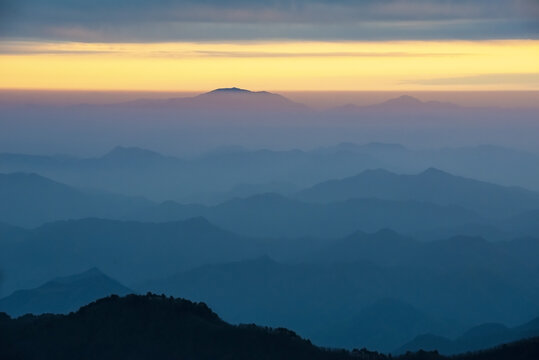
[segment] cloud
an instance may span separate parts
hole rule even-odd
[[[539,86],[539,73],[496,73],[492,74],[484,74],[469,76],[455,77],[439,78],[418,80],[407,82],[409,84],[432,85],[483,85],[518,84],[535,85]]]
[[[177,44],[158,44],[154,47],[141,49],[128,44],[119,46],[111,44],[93,44],[54,42],[50,43],[44,42],[30,42],[26,41],[18,42],[5,41],[0,54],[9,55],[77,55],[126,54],[150,57],[183,58],[195,57],[214,58],[300,58],[323,57],[351,57],[355,58],[388,57],[392,58],[403,57],[450,57],[470,55],[462,52],[430,52],[393,50],[371,51],[325,50],[324,46],[319,46],[320,51],[306,51],[302,49],[288,50],[273,50],[270,44],[267,50],[249,50],[248,44],[244,44],[244,49],[223,50],[221,46],[213,47],[211,43],[197,49],[190,46],[188,49]]]
[[[74,41],[134,41],[216,40],[285,39],[345,39],[358,40],[454,38],[466,39],[507,38],[537,38],[539,31],[539,2],[535,0],[306,0],[152,0],[0,0],[0,36],[7,38],[39,38]]]
[[[249,58],[269,58],[273,57],[278,58],[303,57],[393,57],[430,57],[453,56],[461,56],[467,54],[459,53],[431,53],[409,52],[356,52],[352,51],[340,52],[251,52],[229,51],[197,51],[198,54],[209,57],[226,57]]]

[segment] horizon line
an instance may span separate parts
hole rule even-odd
[[[395,93],[418,92],[426,93],[477,92],[499,93],[506,92],[516,92],[539,93],[539,89],[509,89],[505,90],[495,89],[449,89],[445,90],[437,89],[415,89],[393,90],[389,89],[385,90],[377,89],[370,90],[366,89],[359,89],[355,90],[345,89],[316,90],[308,89],[253,89],[236,86],[225,86],[208,89],[182,89],[172,90],[138,89],[121,89],[91,88],[87,89],[81,88],[6,88],[0,87],[0,91],[37,91],[60,92],[116,92],[133,93],[137,92],[154,93],[205,93],[220,89],[227,89],[236,88],[256,92],[262,91],[273,92],[313,92],[320,93],[343,92],[359,92],[382,93],[386,93],[390,92]]]

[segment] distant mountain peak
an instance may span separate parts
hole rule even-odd
[[[97,267],[93,267],[89,269],[79,274],[79,275],[88,276],[100,276],[105,274]]]
[[[220,88],[196,96],[192,98],[178,99],[183,101],[183,105],[195,109],[226,111],[266,111],[303,111],[309,109],[304,105],[293,101],[281,95],[265,91],[254,91],[233,87],[231,88]]]
[[[367,169],[355,176],[356,177],[368,175],[369,176],[392,176],[396,175],[396,174],[388,170],[380,168],[375,168],[377,169]]]
[[[75,310],[91,301],[113,294],[125,295],[132,292],[131,290],[94,267],[81,273],[73,275],[55,278],[38,287],[32,289],[18,290],[7,297],[0,299],[0,308],[4,311],[13,316],[19,316],[29,313],[35,314],[52,313],[58,314],[63,313],[68,313]]]
[[[265,193],[260,193],[252,195],[245,197],[238,197],[230,200],[226,203],[238,203],[243,204],[247,202],[251,204],[284,203],[289,203],[290,199],[289,199],[281,194],[276,193],[272,192],[263,192]]]
[[[421,103],[422,101],[412,96],[404,94],[404,95],[399,96],[399,97],[393,100],[398,101],[409,102],[416,103]]]
[[[58,283],[63,283],[67,284],[96,278],[104,278],[109,279],[109,277],[96,267],[92,267],[92,268],[77,274],[55,278],[51,281]]]
[[[432,101],[425,101],[409,95],[402,95],[398,97],[389,99],[380,103],[363,106],[350,105],[350,104],[337,107],[332,110],[346,114],[354,114],[359,111],[368,110],[382,111],[386,110],[393,111],[405,111],[428,110],[432,111],[457,109],[459,106],[448,102]]]
[[[189,218],[188,218],[184,220],[176,221],[178,223],[184,225],[201,228],[206,229],[204,228],[209,228],[218,229],[218,228],[204,217],[202,216],[197,216]]]
[[[43,189],[61,189],[67,191],[74,191],[74,189],[69,186],[55,181],[51,179],[38,174],[33,172],[30,173],[26,172],[15,172],[13,173],[8,173],[6,174],[0,173],[0,187],[4,186],[6,187],[11,186],[24,187],[36,189],[38,188]]]
[[[189,111],[231,111],[235,112],[248,111],[301,111],[310,110],[307,106],[293,101],[281,95],[265,91],[253,91],[236,87],[229,87],[227,88],[219,88],[199,94],[193,97],[181,97],[165,99],[140,99],[135,101],[116,104],[116,106],[121,106],[166,109],[173,109]]]
[[[42,181],[53,182],[53,181],[38,174],[33,172],[15,172],[11,173],[0,173],[0,179],[8,179],[8,178],[21,180],[36,181]]]
[[[391,98],[383,102],[374,104],[361,106],[350,104],[339,106],[328,111],[331,113],[336,113],[344,115],[354,115],[364,111],[373,112],[382,111],[398,112],[403,111],[407,112],[424,111],[437,111],[456,110],[460,108],[460,106],[449,102],[433,101],[424,101],[409,95],[402,95],[395,98]]]
[[[406,147],[400,144],[394,143],[373,142],[371,142],[363,145],[363,147],[381,150],[406,150]]]
[[[253,91],[236,87],[233,87],[229,88],[221,88],[215,89],[206,93],[201,94],[202,96],[209,95],[270,95],[277,96],[279,95],[275,94],[265,91]]]
[[[136,157],[141,158],[139,157],[152,158],[159,158],[163,156],[156,152],[138,147],[131,147],[117,146],[104,155],[103,158],[119,158],[117,159]]]
[[[209,92],[208,93],[208,94],[227,93],[252,93],[254,92],[246,89],[242,89],[237,87],[232,87],[230,88],[221,88],[215,89]]]
[[[421,173],[420,174],[420,175],[433,176],[454,176],[444,171],[434,167],[430,167]]]
[[[396,98],[390,99],[383,103],[386,105],[399,106],[415,106],[423,104],[423,101],[420,100],[412,96],[407,95],[403,95],[401,96]]]
[[[393,230],[389,228],[382,228],[380,229],[374,233],[374,235],[388,237],[398,238],[402,238],[402,235],[399,234]]]

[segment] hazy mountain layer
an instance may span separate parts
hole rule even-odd
[[[367,198],[372,197],[384,199],[424,201],[442,205],[450,205],[459,206],[475,211],[483,216],[496,217],[507,217],[525,211],[539,208],[539,193],[532,192],[521,188],[506,187],[455,176],[439,170],[432,168],[416,175],[400,175],[383,170],[371,170],[352,177],[324,182],[302,191],[297,195],[301,199],[316,202],[344,201],[353,198]]]
[[[477,146],[483,143],[538,152],[537,139],[539,127],[536,121],[536,109],[474,108],[453,106],[443,103],[425,102],[409,97],[401,97],[379,105],[343,111],[311,111],[275,94],[227,90],[212,92],[188,99],[152,100],[112,105],[44,106],[3,106],[0,122],[0,151],[13,153],[70,154],[75,148],[78,154],[100,154],[120,144],[152,149],[169,154],[200,153],[219,146],[233,144],[251,148],[287,149],[294,148],[305,149],[338,142],[374,142],[397,143],[421,148]],[[81,185],[47,174],[43,174],[73,185]],[[509,180],[519,172],[514,172],[509,176],[499,176]],[[339,177],[345,174],[332,174]]]
[[[369,231],[376,231],[383,228],[390,228],[403,232],[414,232],[430,230],[442,227],[452,227],[481,221],[481,217],[472,212],[460,207],[435,205],[426,202],[381,200],[375,198],[350,200],[325,204],[314,204],[296,200],[275,194],[262,194],[250,197],[231,200],[215,206],[184,205],[173,202],[166,202],[156,206],[144,209],[128,217],[140,221],[153,221],[158,222],[179,220],[197,216],[203,216],[219,226],[234,232],[250,236],[267,237],[342,237],[358,230]]]
[[[28,232],[23,241],[11,242],[1,245],[0,260],[5,292],[37,286],[53,278],[81,272],[93,267],[97,267],[113,277],[127,284],[147,278],[162,276],[203,264],[249,258],[261,254],[256,243],[215,227],[202,218],[159,224],[90,219],[54,222]]]
[[[446,338],[429,334],[419,336],[410,342],[399,348],[395,353],[403,353],[407,351],[417,351],[418,349],[429,350],[436,350],[443,354],[449,355],[480,350],[506,343],[539,336],[539,317],[522,325],[510,328],[502,324],[496,323],[489,323],[480,325],[470,329],[460,336],[453,340]]]
[[[163,155],[138,148],[117,147],[103,156],[94,158],[79,158],[60,156],[42,156],[0,153],[0,172],[26,172],[37,173],[76,187],[101,189],[121,194],[141,196],[160,201],[170,200],[211,203],[225,201],[239,195],[244,196],[254,195],[253,189],[246,192],[236,191],[238,186],[250,185],[259,188],[259,192],[277,192],[288,193],[290,189],[309,186],[327,180],[352,176],[364,170],[382,168],[399,173],[418,173],[430,167],[434,167],[462,176],[505,185],[518,185],[539,191],[539,156],[506,148],[491,146],[413,150],[394,144],[371,143],[362,145],[351,143],[342,144],[305,151],[248,150],[240,147],[222,147],[195,158],[183,159]],[[288,184],[286,187],[275,187],[272,183]]]
[[[72,219],[88,217],[118,217],[131,212],[151,205],[150,201],[140,198],[129,197],[95,191],[87,191],[74,188],[51,180],[35,174],[14,173],[12,174],[0,174],[0,221],[14,225],[31,227],[40,225],[46,222],[64,219]]]
[[[453,336],[474,324],[495,321],[509,323],[522,322],[537,315],[538,302],[536,269],[532,266],[523,268],[512,260],[505,260],[491,253],[481,264],[474,264],[486,249],[455,243],[452,256],[445,256],[446,244],[441,244],[429,259],[413,258],[398,265],[384,266],[395,251],[384,246],[383,238],[379,237],[381,251],[372,260],[380,264],[372,264],[370,259],[347,262],[285,264],[264,259],[219,265],[209,265],[164,279],[143,284],[138,287],[141,291],[151,290],[174,295],[180,295],[206,302],[219,311],[226,320],[234,322],[255,321],[261,324],[292,327],[320,344],[335,346],[365,346],[379,350],[390,351],[422,333],[431,332]],[[367,310],[382,299],[394,299],[382,307],[383,311]],[[455,261],[447,269],[444,265]],[[395,326],[401,329],[395,334]]]
[[[67,313],[78,310],[82,306],[96,300],[113,294],[120,295],[125,295],[132,292],[132,291],[104,274],[97,269],[94,268],[79,274],[54,279],[34,289],[20,290],[16,291],[12,294],[0,300],[0,311],[7,313],[14,318],[28,313],[35,314],[52,313],[56,314]]]

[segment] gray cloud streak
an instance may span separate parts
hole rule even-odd
[[[539,2],[535,0],[367,0],[360,1],[344,0],[278,0],[260,1],[234,0],[230,1],[204,0],[130,0],[0,0],[1,19],[0,36],[7,38],[43,38],[79,41],[138,41],[284,39],[355,39],[360,40],[454,38],[537,38],[539,33]]]
[[[147,56],[173,58],[200,57],[198,56],[209,57],[244,58],[291,58],[314,57],[419,57],[450,57],[470,55],[466,53],[434,53],[412,52],[374,52],[352,51],[305,52],[274,52],[252,51],[224,51],[201,50],[192,52],[172,51],[150,51]],[[119,54],[125,52],[116,50],[66,50],[60,49],[38,48],[31,46],[19,46],[17,44],[4,46],[0,50],[0,54],[23,55],[72,55],[113,54]]]
[[[523,84],[534,84],[539,85],[539,73],[521,73],[517,74],[513,73],[508,73],[504,74],[500,73],[495,73],[491,74],[485,74],[470,76],[443,78],[437,78],[405,82],[409,84],[434,85],[477,85],[512,84],[510,83]]]
[[[248,58],[271,57],[279,58],[294,57],[432,57],[459,56],[467,55],[462,53],[423,53],[401,52],[312,52],[298,53],[280,52],[276,53],[264,52],[238,52],[216,51],[200,51],[196,53],[206,56],[219,57],[233,57]]]

